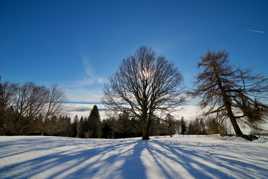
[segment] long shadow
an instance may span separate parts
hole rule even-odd
[[[57,145],[51,146],[43,145],[46,144],[50,144],[51,142],[51,140],[46,140],[30,139],[26,139],[22,141],[17,140],[10,142],[2,142],[1,145],[0,159],[8,157],[22,154],[28,152],[36,151],[47,150],[53,147],[54,148],[63,147],[61,146],[66,146],[66,141],[64,145],[64,143],[58,143]],[[29,144],[35,144],[33,145],[35,146],[30,146],[29,148]],[[12,151],[14,150],[15,152]],[[19,152],[18,150],[19,148]]]
[[[171,179],[174,177],[167,171],[163,165],[162,160],[158,158],[159,157],[155,155],[151,146],[148,146],[148,150],[150,154],[153,158],[157,165],[161,170],[161,171],[166,178]]]
[[[132,146],[128,146],[124,144],[124,147],[122,147],[122,151],[118,151],[118,153],[111,155],[108,154],[109,157],[104,158],[99,158],[99,160],[95,161],[94,164],[88,164],[66,176],[66,178],[82,178],[86,176],[87,176],[93,179],[95,175],[98,179],[100,173],[106,173],[106,175],[102,175],[103,178],[118,178],[118,176],[128,179],[133,179],[135,178],[144,179],[146,178],[145,169],[142,163],[141,158],[141,153],[146,147],[146,143],[143,142],[145,141],[135,141]],[[120,162],[124,163],[116,168],[112,168],[112,165],[116,162]],[[100,163],[97,167],[93,167],[96,163]],[[59,175],[56,174],[51,177],[52,178]]]
[[[111,171],[111,167],[115,162],[122,161],[123,161],[127,158],[124,154],[129,152],[131,149],[133,144],[134,146],[136,142],[126,142],[122,144],[118,144],[114,147],[109,146],[108,149],[104,150],[103,152],[96,155],[94,155],[99,157],[93,162],[87,163],[80,162],[78,167],[80,168],[71,172],[70,172],[66,175],[66,178],[86,178],[90,177],[91,178],[98,174],[99,173],[105,173],[110,172],[110,174],[109,178],[115,178],[111,175],[116,173],[116,171],[112,170]],[[66,171],[67,172],[69,171],[68,170],[73,168],[73,166],[71,166],[63,171],[54,174],[49,178],[53,178],[59,176]],[[83,165],[81,168],[81,164]]]
[[[123,178],[130,179],[137,179],[137,178],[141,179],[145,179],[147,178],[146,173],[145,174],[146,169],[142,161],[141,155],[142,157],[142,152],[147,148],[148,148],[148,141],[138,140],[136,145],[134,146],[132,154],[127,157],[122,167],[121,168]]]
[[[133,143],[134,142],[125,142],[127,143],[123,143],[111,145],[104,147],[99,147],[91,149],[84,150],[76,152],[72,152],[67,150],[60,152],[58,152],[29,160],[6,166],[0,169],[0,176],[5,174],[6,173],[13,173],[11,172],[15,173],[7,176],[7,177],[14,178],[18,177],[21,178],[28,178],[40,173],[47,171],[53,168],[63,164],[67,162],[73,161],[71,162],[75,163],[66,169],[63,169],[60,171],[58,173],[62,173],[69,169],[78,165],[91,158],[92,157],[100,155],[99,156],[101,157],[103,153],[104,154],[108,152],[116,149],[122,147],[124,147]],[[54,173],[55,177],[57,174],[57,172],[55,175]]]
[[[210,176],[206,176],[206,173],[209,173],[216,177],[221,178],[235,178],[235,176],[232,176],[231,173],[235,172],[236,176],[251,178],[255,176],[250,174],[250,169],[257,170],[258,176],[262,178],[266,178],[268,174],[268,171],[265,169],[249,163],[233,159],[226,159],[220,158],[223,160],[217,161],[214,159],[217,157],[210,158],[212,156],[202,155],[202,153],[198,153],[194,150],[187,150],[182,148],[178,146],[171,146],[165,143],[158,141],[153,141],[151,142],[160,146],[173,154],[177,156],[177,158],[169,156],[164,152],[154,147],[149,149],[154,153],[160,154],[182,165],[186,169],[196,178],[210,178]],[[212,162],[213,167],[209,166],[203,162],[195,159],[201,159],[201,161],[206,161],[210,163]],[[197,165],[199,169],[194,168],[192,164]],[[238,164],[236,165],[243,168],[234,167],[234,164]],[[225,169],[224,173],[221,169]],[[249,172],[245,172],[245,169],[249,171]]]
[[[177,157],[171,157],[167,152],[163,152],[163,151],[155,147],[150,147],[149,150],[151,154],[157,162],[156,162],[158,165],[163,171],[163,172],[166,176],[166,178],[175,178],[162,166],[163,164],[163,162],[159,160],[160,156],[163,156],[165,158],[167,158],[180,165],[185,169],[187,170],[189,174],[193,176],[195,178],[211,178],[210,176],[206,174],[205,170],[198,170],[198,169],[193,167],[193,164],[201,165],[201,168],[205,168],[202,165],[191,158],[191,154],[190,156],[184,155],[182,155],[171,148],[168,148],[167,151],[170,152],[176,156]],[[166,149],[166,144],[163,144],[157,141],[152,141],[152,143],[154,143],[159,146]],[[206,170],[211,170],[211,168],[206,168]]]
[[[49,149],[53,149],[63,147],[69,145],[74,145],[91,144],[96,142],[96,140],[94,139],[81,139],[65,137],[57,137],[55,140],[55,137],[45,136],[38,136],[38,137],[27,139],[14,139],[11,141],[4,141],[0,142],[0,149],[1,147],[0,154],[0,159],[2,159],[8,157],[22,154],[27,152],[38,151],[45,151]],[[103,139],[104,140],[106,145],[112,144],[112,142],[106,141]]]
[[[200,151],[194,149],[194,145],[181,145],[170,144],[157,140],[144,141],[140,140],[129,141],[125,140],[113,142],[114,141],[104,141],[101,143],[94,140],[75,140],[73,143],[72,140],[59,138],[56,144],[49,145],[52,140],[43,138],[39,141],[31,139],[6,143],[12,146],[23,146],[28,146],[30,143],[41,146],[31,147],[16,153],[21,153],[40,150],[54,149],[63,146],[67,146],[66,142],[70,142],[72,146],[83,144],[94,144],[94,148],[72,151],[72,149],[66,149],[46,155],[37,157],[33,159],[5,166],[0,169],[0,178],[29,178],[41,173],[56,169],[46,176],[49,178],[64,178],[92,178],[97,177],[106,172],[107,175],[103,174],[103,178],[116,178],[120,177],[128,179],[140,178],[143,179],[149,178],[146,174],[146,168],[144,164],[144,160],[151,156],[153,158],[152,165],[156,165],[164,178],[172,179],[175,178],[182,178],[181,173],[173,166],[182,166],[193,178],[253,178],[254,176],[260,178],[268,178],[268,173],[267,169],[261,167],[234,157],[227,154],[217,155],[208,155],[205,149]],[[143,157],[143,151],[148,150],[150,156]],[[7,154],[6,156],[19,155],[18,154]],[[211,146],[200,146],[211,149]],[[45,141],[48,145],[43,145]]]
[[[208,162],[213,162],[214,165],[218,167],[224,168],[224,169],[229,171],[230,172],[235,172],[237,176],[238,175],[244,178],[245,177],[251,178],[254,177],[262,177],[267,178],[268,172],[268,170],[264,168],[258,166],[254,164],[247,162],[246,159],[242,159],[243,161],[240,159],[233,156],[229,156],[226,154],[220,154],[220,156],[216,155],[213,156],[213,158],[210,158],[206,155],[202,155],[202,154],[195,151],[191,151],[180,148],[180,150],[184,153],[198,157],[201,159],[206,160],[211,160]],[[255,176],[249,175],[255,170],[256,172]]]

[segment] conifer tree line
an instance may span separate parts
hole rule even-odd
[[[151,48],[141,47],[132,55],[124,59],[116,72],[111,77],[107,84],[105,85],[103,103],[108,110],[116,114],[101,120],[97,105],[93,106],[88,117],[76,117],[72,119],[62,113],[64,94],[56,85],[49,88],[32,83],[18,84],[0,81],[0,135],[52,135],[88,138],[114,138],[142,136],[143,140],[148,140],[151,135],[172,135],[176,133],[183,134],[212,134],[216,133],[227,134],[229,130],[236,135],[251,140],[257,137],[244,134],[241,126],[246,126],[255,130],[262,130],[262,126],[266,121],[268,114],[267,98],[268,94],[268,78],[261,74],[255,74],[248,70],[237,67],[230,62],[230,57],[226,51],[208,52],[202,56],[198,65],[199,71],[192,89],[186,89],[183,85],[183,77],[178,68],[165,57],[156,54]],[[197,98],[205,114],[194,120],[180,119],[170,114],[186,102],[187,97]]]

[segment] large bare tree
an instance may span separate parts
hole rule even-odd
[[[112,111],[127,111],[135,117],[141,120],[143,128],[143,132],[142,137],[144,140],[148,140],[152,121],[156,115],[163,111],[166,111],[180,105],[183,101],[183,97],[181,97],[182,90],[181,85],[183,79],[181,74],[176,67],[172,64],[164,57],[156,55],[154,51],[149,48],[142,47],[137,50],[135,54],[123,60],[123,61],[117,72],[112,76],[109,82],[106,86],[104,92],[105,93],[104,102]]]
[[[232,125],[237,136],[248,137],[243,134],[239,126],[239,121],[245,122],[249,127],[255,127],[261,122],[265,120],[265,116],[267,116],[268,108],[263,102],[263,97],[267,96],[268,88],[268,79],[261,75],[253,75],[248,71],[242,70],[238,68],[235,68],[229,64],[228,55],[225,51],[218,52],[209,52],[203,56],[199,65],[202,70],[197,77],[197,88],[194,93],[194,94],[202,98],[200,103],[203,108],[209,108],[206,114],[208,115],[212,114],[216,114],[216,118],[222,120],[229,118]]]

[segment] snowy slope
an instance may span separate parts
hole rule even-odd
[[[143,141],[138,138],[105,140],[106,139],[81,139],[58,137],[26,136],[0,137],[0,178],[110,178],[171,178],[244,178],[268,178],[268,146],[267,139],[263,138],[256,142],[249,142],[236,138],[222,138],[215,135],[213,136],[177,136],[172,138],[166,137],[155,137],[151,140],[147,142]]]

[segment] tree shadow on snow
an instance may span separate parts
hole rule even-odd
[[[58,171],[54,172],[51,176],[51,173],[48,178],[53,178],[61,175],[75,167],[80,166],[87,161],[94,157],[94,160],[88,165],[82,166],[84,167],[66,176],[69,178],[75,178],[78,176],[83,176],[83,168],[85,172],[90,170],[90,167],[97,163],[102,161],[103,156],[115,150],[121,152],[121,148],[123,149],[135,142],[125,142],[117,144],[112,144],[102,147],[102,146],[90,149],[82,150],[77,151],[73,152],[70,150],[66,150],[58,152],[54,152],[51,154],[46,155],[34,158],[35,159],[28,160],[5,166],[0,169],[0,178],[27,178],[32,177],[38,174],[44,173],[59,167]],[[98,168],[90,171],[89,175],[84,175],[84,178],[87,178],[89,176],[94,175]],[[113,162],[112,155],[111,159],[105,158],[105,161]],[[68,164],[66,168],[64,164]]]
[[[154,139],[148,149],[158,165],[162,170],[167,178],[179,177],[179,175],[168,171],[163,167],[164,163],[161,158],[169,159],[175,163],[180,165],[185,169],[195,178],[235,178],[268,178],[268,170],[254,164],[248,162],[245,160],[232,157],[225,154],[215,155],[215,156],[205,152],[199,151],[194,150],[190,148],[188,150],[187,146],[181,147],[180,145],[168,144]],[[210,149],[210,146],[207,146],[208,150]]]
[[[227,154],[211,154],[207,152],[205,147],[210,151],[213,146],[203,146],[205,149],[199,150],[195,150],[194,146],[182,144],[171,144],[155,139],[149,141],[135,140],[125,140],[113,142],[113,140],[108,141],[103,140],[104,145],[95,145],[93,140],[76,140],[72,143],[70,139],[71,146],[80,145],[85,146],[79,150],[73,150],[69,148],[62,150],[57,150],[58,147],[66,146],[66,139],[58,140],[56,144],[44,145],[44,142],[52,142],[46,139],[38,141],[22,141],[15,144],[11,142],[12,147],[19,147],[25,145],[29,142],[36,145],[41,145],[38,147],[28,148],[8,153],[8,147],[4,145],[4,154],[0,152],[1,160],[9,156],[14,156],[28,152],[47,150],[55,150],[55,152],[24,161],[9,165],[3,166],[0,170],[0,178],[26,178],[39,176],[49,178],[109,178],[144,179],[152,176],[147,173],[156,170],[161,176],[158,177],[173,179],[174,178],[186,178],[190,177],[197,178],[268,178],[268,170],[254,164],[248,160],[234,157]],[[85,148],[86,143],[93,143],[94,148]],[[99,140],[97,144],[102,144]],[[154,170],[149,170],[147,167]]]

